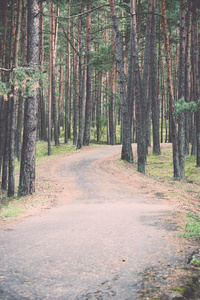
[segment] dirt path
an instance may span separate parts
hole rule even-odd
[[[145,270],[153,268],[159,272],[164,280],[169,273],[172,267],[177,267],[185,263],[191,253],[185,254],[178,243],[176,236],[178,229],[181,212],[181,206],[170,203],[161,198],[162,190],[154,186],[151,190],[146,191],[146,186],[150,183],[143,181],[141,176],[132,176],[114,162],[114,157],[120,153],[120,146],[87,149],[55,159],[38,167],[38,177],[50,184],[51,190],[43,190],[43,197],[49,197],[49,201],[57,205],[38,210],[31,217],[30,213],[18,223],[8,223],[0,228],[0,299],[68,299],[140,299],[141,295],[138,293],[141,287]]]

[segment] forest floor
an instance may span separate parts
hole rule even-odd
[[[184,231],[188,218],[187,213],[193,213],[200,218],[200,207],[195,185],[191,190],[192,183],[183,179],[182,184],[187,188],[183,190],[175,185],[173,180],[168,182],[158,179],[156,180],[145,175],[139,173],[128,164],[121,161],[119,153],[112,153],[105,158],[103,156],[96,165],[94,161],[93,167],[104,177],[108,176],[109,179],[113,176],[123,185],[132,192],[139,197],[145,197],[145,202],[154,205],[163,205],[170,208],[170,214],[165,214],[148,219],[148,225],[154,227],[158,227],[170,233],[168,239],[171,244],[176,246],[177,257],[183,257],[176,262],[163,262],[162,258],[157,257],[157,264],[147,266],[140,275],[143,281],[139,289],[138,299],[200,299],[199,282],[200,274],[199,265],[200,259],[199,238],[180,236]],[[89,155],[95,152],[97,148],[86,147],[81,150],[56,158],[37,167],[36,194],[24,198],[21,205],[26,208],[26,213],[14,218],[6,218],[0,221],[0,227],[6,230],[15,225],[29,219],[32,216],[40,216],[48,214],[53,208],[65,206],[74,202],[78,198],[82,197],[83,191],[77,187],[77,183],[75,179],[75,174],[66,173],[65,167],[62,168],[62,163],[63,157],[68,157],[69,160],[77,155],[81,156],[84,153]],[[80,299],[108,299],[109,297],[98,294],[91,294],[91,297]],[[170,147],[170,144],[163,144],[162,147]],[[101,183],[100,178],[98,184],[98,190]],[[132,150],[136,153],[135,144]],[[193,264],[195,254],[196,267],[194,263]],[[135,299],[133,298],[123,298],[126,299]],[[93,181],[95,178],[89,178]],[[0,275],[0,281],[3,280]]]

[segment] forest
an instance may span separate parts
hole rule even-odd
[[[157,155],[161,154],[160,143],[172,143],[173,155],[173,178],[179,180],[185,178],[185,156],[196,155],[196,166],[200,168],[200,106],[199,97],[200,73],[199,20],[200,4],[199,0],[63,0],[52,1],[26,0],[1,0],[0,9],[0,75],[0,161],[1,189],[7,192],[8,198],[15,194],[15,160],[20,161],[18,197],[35,192],[36,143],[39,139],[45,141],[48,155],[51,155],[52,142],[59,147],[62,133],[66,145],[71,138],[77,149],[90,145],[91,131],[95,132],[96,142],[101,142],[103,131],[106,131],[108,145],[122,144],[121,159],[131,163],[136,161],[134,160],[131,143],[137,143],[137,171],[144,173],[147,161],[148,147],[152,145],[152,152]],[[117,140],[117,131],[120,131],[120,140]]]

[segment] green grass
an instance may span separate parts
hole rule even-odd
[[[2,206],[0,213],[0,218],[4,219],[5,218],[11,217],[15,217],[24,213],[25,213],[25,208],[20,205],[22,204],[17,201],[19,200],[13,200],[15,201],[11,201],[6,205]]]
[[[183,236],[188,237],[200,237],[200,218],[191,213],[189,213],[188,216],[189,218],[187,222],[186,223],[185,234],[184,232]]]

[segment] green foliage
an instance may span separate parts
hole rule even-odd
[[[113,64],[112,46],[112,44],[107,44],[109,45],[104,45],[100,46],[100,50],[99,53],[95,51],[91,53],[91,60],[90,64],[98,70],[100,71],[107,72],[112,68]]]
[[[175,104],[175,109],[174,114],[177,115],[181,114],[183,112],[193,112],[193,113],[200,109],[200,101],[196,102],[193,101],[189,102],[190,103],[185,102],[184,98],[182,98],[178,100]]]
[[[39,80],[42,81],[43,85],[45,84],[46,80],[46,76],[38,70],[23,68],[25,67],[22,67],[14,69],[10,80],[6,83],[0,81],[0,96],[4,97],[5,101],[7,99],[7,95],[10,93],[12,96],[13,88],[17,91],[21,91],[26,98],[31,97],[37,93],[37,90],[39,86]]]
[[[4,97],[4,99],[7,95],[9,91],[7,83],[5,83],[1,81],[0,82],[0,96]]]

